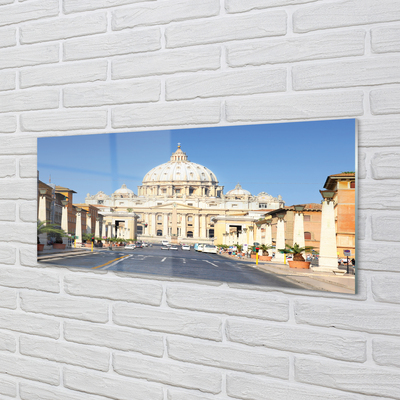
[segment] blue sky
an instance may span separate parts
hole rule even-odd
[[[239,183],[254,195],[264,191],[276,197],[280,194],[287,205],[311,202],[320,202],[322,198],[319,192],[323,187],[327,176],[345,171],[355,171],[355,119],[302,122],[157,131],[38,138],[38,167],[40,180],[48,184],[51,174],[51,182],[75,190],[74,203],[84,202],[87,193],[94,194],[101,190],[109,195],[124,183],[137,194],[137,189],[146,173],[154,167],[167,162],[179,143],[190,161],[206,166],[216,175],[221,185],[225,186],[225,193]]]

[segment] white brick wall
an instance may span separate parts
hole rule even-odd
[[[400,399],[400,272],[398,260],[400,256],[400,106],[400,8],[397,0],[65,0],[0,0],[0,399],[35,400],[233,400],[331,400]],[[303,291],[258,289],[250,286],[165,281],[114,274],[39,267],[36,262],[36,138],[42,136],[243,124],[355,117],[359,120],[359,293],[355,296]]]

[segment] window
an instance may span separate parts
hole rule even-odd
[[[259,203],[259,208],[267,209],[268,207],[267,203]]]
[[[100,204],[104,204],[104,200],[98,200],[98,202],[96,203]]]
[[[176,189],[175,191],[177,194],[181,193],[181,190],[180,189]]]
[[[137,225],[137,234],[141,235],[143,232],[143,226],[139,225],[138,227]]]
[[[309,232],[304,232],[304,239],[307,240],[311,240],[311,233]]]
[[[351,181],[353,182],[350,182],[350,188],[355,188],[355,181]]]
[[[236,204],[232,204],[232,208],[236,208],[239,206]]]
[[[162,203],[157,203],[158,206],[162,205]]]
[[[194,237],[193,236],[193,232],[192,231],[188,231],[187,233],[187,237],[190,238]]]
[[[162,215],[158,215],[157,218],[158,221],[162,221]]]
[[[209,229],[209,232],[208,237],[213,238],[214,236],[214,229]]]
[[[186,205],[190,206],[193,206],[193,203],[189,203]]]
[[[304,215],[304,221],[310,221],[311,220],[311,216],[309,215]]]
[[[157,230],[157,236],[162,236],[162,230]]]
[[[167,190],[166,189],[162,189],[162,193],[167,193]]]
[[[192,222],[193,221],[193,217],[191,216],[189,216],[188,219],[189,222]]]

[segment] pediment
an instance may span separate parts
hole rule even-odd
[[[172,209],[171,210],[174,208],[174,203],[176,204],[176,209],[179,210],[183,210],[181,209],[188,210],[200,210],[201,208],[184,204],[177,203],[173,202],[169,202],[162,205],[161,205],[150,207],[153,210]]]

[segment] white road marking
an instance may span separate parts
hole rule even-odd
[[[125,260],[127,260],[127,259],[132,257],[130,254],[129,256],[119,260],[106,266],[102,268],[99,269],[102,270],[106,270],[111,267],[112,267]]]
[[[186,263],[186,259],[184,258],[182,258],[184,265]]]
[[[218,268],[219,267],[215,264],[210,262],[211,261],[203,260],[206,262]]]
[[[163,262],[166,260],[166,257],[165,257],[160,261]]]

